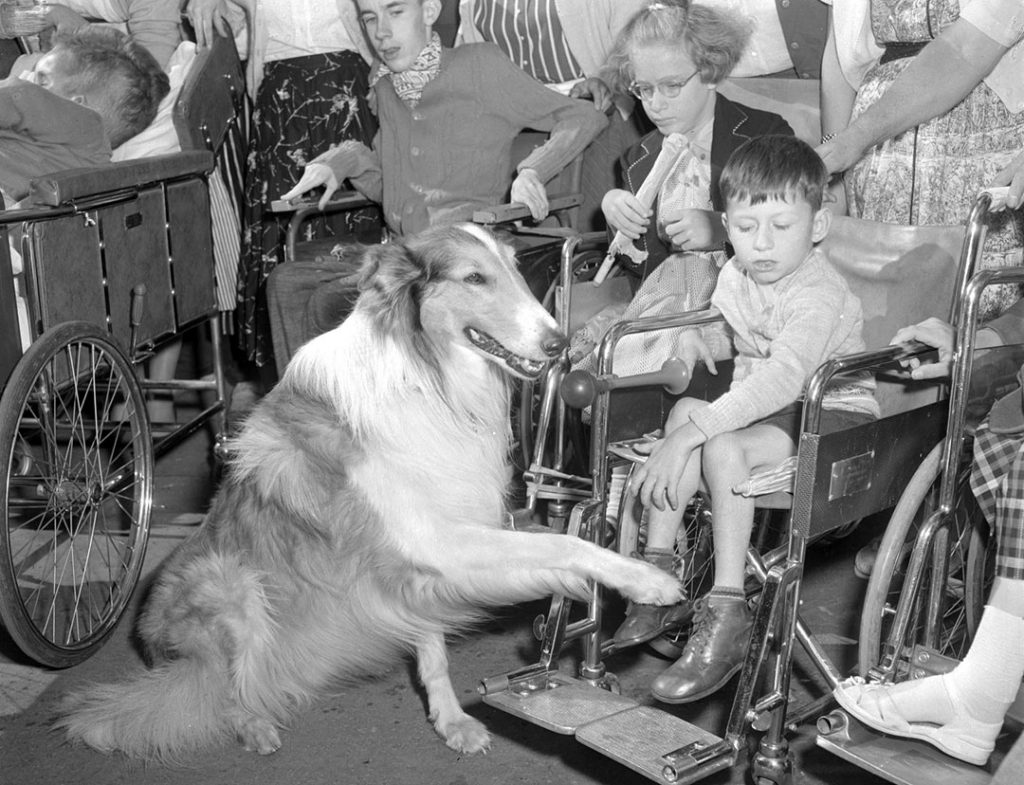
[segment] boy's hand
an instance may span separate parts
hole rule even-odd
[[[694,439],[696,428],[690,424],[676,429],[665,438],[653,442],[636,444],[632,449],[641,454],[649,454],[647,461],[635,469],[630,485],[630,492],[637,496],[645,507],[653,506],[659,510],[665,510],[667,506],[674,510],[679,509],[678,487],[693,450],[701,442]]]
[[[697,329],[690,329],[681,333],[678,340],[678,355],[686,363],[691,375],[698,360],[702,360],[712,375],[717,375],[717,368],[711,351]]]
[[[714,211],[698,209],[683,209],[678,218],[665,224],[665,232],[673,246],[681,250],[706,250],[720,248],[724,245],[725,233],[720,213]]]
[[[643,206],[633,193],[623,189],[614,189],[607,192],[602,201],[602,211],[610,227],[632,240],[638,239],[645,233],[653,211]]]
[[[512,202],[526,205],[529,209],[534,220],[542,220],[547,217],[549,205],[546,190],[535,170],[531,169],[522,169],[513,182],[511,187],[510,198]]]
[[[954,336],[952,327],[942,320],[932,317],[923,322],[899,329],[891,341],[890,345],[919,341],[939,350],[939,361],[922,363],[920,359],[916,357],[903,361],[903,365],[911,369],[911,378],[916,379],[942,378],[949,375],[953,349]]]
[[[229,23],[229,12],[227,0],[188,0],[187,7],[187,14],[193,28],[198,46],[202,48],[211,46],[214,38],[214,29],[220,35],[226,37],[232,37],[232,33]]]
[[[608,86],[600,79],[596,77],[588,77],[575,83],[568,93],[570,98],[590,99],[598,111],[607,112],[612,106],[612,93]]]
[[[304,193],[322,185],[326,187],[318,203],[319,209],[323,210],[334,193],[339,187],[339,182],[333,170],[329,166],[319,163],[310,163],[305,168],[302,176],[298,183],[289,191],[281,196],[282,200],[290,201],[299,197]]]

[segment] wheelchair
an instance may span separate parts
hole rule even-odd
[[[828,361],[815,372],[806,389],[801,435],[792,476],[751,478],[751,494],[769,491],[767,505],[789,507],[783,545],[748,549],[748,571],[761,585],[752,633],[724,734],[719,736],[663,710],[624,697],[605,660],[618,649],[602,629],[602,587],[594,586],[582,618],[566,597],[553,597],[548,614],[535,623],[541,650],[536,663],[482,679],[478,689],[486,704],[577,740],[658,783],[690,783],[732,766],[760,733],[749,767],[756,783],[789,783],[794,777],[786,731],[828,709],[830,693],[806,706],[791,705],[790,693],[795,645],[799,643],[831,691],[843,677],[798,611],[808,543],[864,517],[896,508],[900,516],[884,544],[873,581],[887,586],[864,611],[864,624],[873,631],[861,641],[860,662],[892,676],[919,675],[920,662],[939,662],[933,651],[962,652],[967,645],[990,578],[980,522],[962,494],[954,499],[964,453],[965,412],[971,393],[963,363],[948,395],[942,384],[909,381],[901,362],[927,352],[926,346],[887,346],[896,329],[934,315],[961,325],[975,321],[981,281],[1018,282],[1020,272],[983,272],[971,283],[984,238],[983,222],[991,197],[981,196],[964,227],[897,227],[837,218],[824,245],[864,305],[866,353]],[[616,323],[601,340],[596,377],[581,387],[570,383],[567,398],[576,405],[592,402],[589,476],[575,476],[540,462],[560,449],[538,448],[528,474],[535,498],[573,504],[567,533],[630,553],[643,526],[614,510],[613,481],[623,463],[621,443],[660,426],[685,383],[671,369],[630,379],[614,376],[614,351],[623,336],[656,330],[698,326],[720,318],[714,311],[703,311]],[[819,431],[822,395],[831,377],[858,371],[874,372],[883,416],[881,420],[826,435]],[[706,509],[699,507],[688,522],[682,579],[692,599],[708,588],[707,567],[713,555]],[[695,397],[717,395],[724,382],[697,371],[686,393]],[[558,660],[575,640],[583,644],[577,676],[559,672]],[[565,410],[556,393],[545,390],[541,424],[551,424]],[[565,358],[550,371],[547,382],[557,389],[569,368]],[[676,394],[632,388],[669,382]],[[570,283],[573,271],[563,268],[563,282]],[[904,547],[914,541],[908,565]],[[536,444],[551,443],[542,432]],[[990,391],[1004,382],[989,381]]]
[[[156,459],[209,422],[215,434],[215,456],[223,451],[225,387],[208,180],[230,139],[241,132],[244,79],[232,40],[221,39],[197,55],[172,114],[183,152],[52,174],[34,181],[26,206],[0,212],[0,576],[0,616],[8,633],[25,654],[42,665],[61,669],[82,662],[101,647],[125,613],[140,576],[149,534]],[[187,334],[208,335],[212,344],[213,378],[148,379],[143,368],[156,351]],[[180,417],[155,432],[147,411],[147,399],[179,392],[205,396],[195,416]],[[21,259],[22,275],[15,275],[12,259]]]

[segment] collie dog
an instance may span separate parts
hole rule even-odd
[[[268,755],[280,748],[279,728],[293,712],[340,679],[376,671],[405,652],[415,652],[434,727],[450,748],[469,754],[487,749],[491,739],[483,724],[463,712],[449,678],[444,633],[464,629],[482,617],[482,607],[538,599],[556,592],[583,599],[592,578],[640,603],[666,604],[679,600],[680,586],[671,576],[640,560],[628,559],[571,535],[516,531],[506,528],[505,495],[509,477],[509,375],[534,378],[566,344],[554,321],[529,292],[510,249],[483,228],[467,225],[431,230],[406,241],[363,249],[358,302],[345,323],[303,345],[276,386],[253,410],[236,439],[227,471],[203,525],[162,565],[138,624],[152,666],[125,683],[93,685],[69,697],[58,722],[70,739],[136,757],[171,760],[200,745],[234,734],[247,749]]]

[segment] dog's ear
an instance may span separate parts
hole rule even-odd
[[[428,272],[419,257],[405,243],[393,242],[367,248],[360,271],[360,303],[382,322],[401,322],[408,328],[415,331],[419,329],[418,310],[418,293],[428,277]]]

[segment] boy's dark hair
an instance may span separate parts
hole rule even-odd
[[[54,52],[60,51],[60,67],[67,76],[70,90],[88,97],[90,107],[100,112],[112,149],[117,147],[146,128],[154,119],[161,101],[170,91],[169,79],[149,51],[118,30],[100,26],[89,26],[55,39]]]
[[[815,212],[821,207],[828,180],[828,172],[822,160],[809,144],[793,136],[769,135],[748,140],[737,148],[728,159],[720,178],[720,193],[725,204],[732,199],[747,199],[753,205],[773,199],[786,200],[796,196],[808,201]]]
[[[620,32],[601,72],[601,76],[616,92],[625,93],[634,79],[632,53],[636,48],[648,46],[680,46],[697,68],[701,81],[707,84],[717,84],[729,75],[743,54],[751,32],[748,22],[727,12],[683,0],[661,0],[651,4],[637,12]]]

